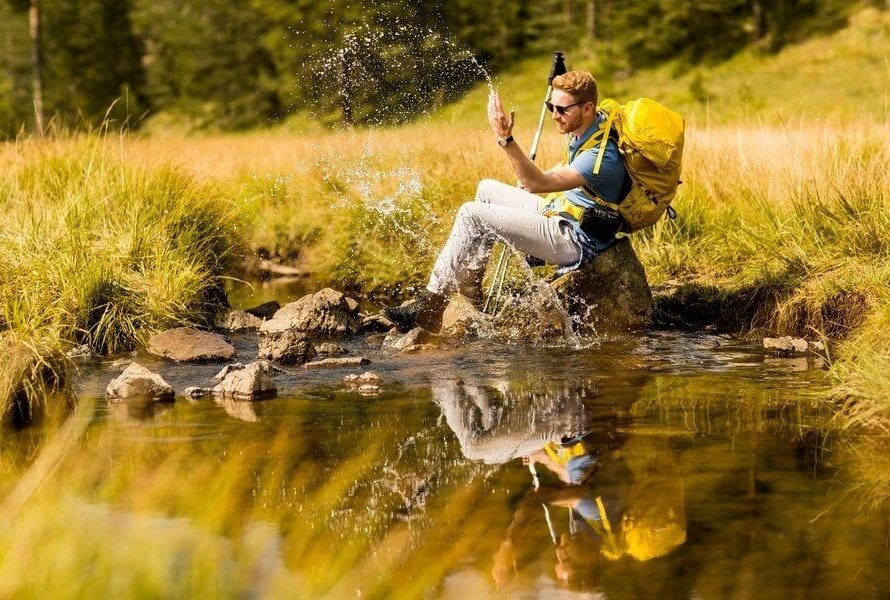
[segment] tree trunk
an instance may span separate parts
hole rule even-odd
[[[587,32],[592,41],[596,39],[596,0],[587,0]]]
[[[760,0],[751,0],[751,11],[753,23],[753,30],[754,40],[757,41],[761,40],[765,35],[765,28],[763,8]]]
[[[33,102],[35,114],[35,130],[41,138],[44,134],[43,86],[42,78],[43,56],[42,57],[41,7],[40,0],[30,0],[29,18],[30,34],[32,45],[31,59],[32,63],[32,76]]]
[[[572,0],[564,0],[563,13],[563,20],[566,25],[570,25],[572,21],[572,12],[573,14],[572,5]]]

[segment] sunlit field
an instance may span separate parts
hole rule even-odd
[[[157,329],[179,322],[198,322],[210,289],[231,272],[235,247],[293,263],[322,282],[363,294],[403,296],[409,287],[422,285],[459,204],[472,198],[477,181],[487,176],[511,182],[508,166],[480,122],[465,128],[424,121],[403,129],[296,134],[261,134],[183,138],[110,137],[21,143],[3,149],[3,259],[9,274],[0,284],[5,335],[24,341],[34,355],[48,357],[77,343],[89,343],[97,352],[126,348]],[[888,384],[880,366],[889,351],[880,333],[888,303],[890,216],[888,202],[890,145],[887,125],[839,128],[801,123],[783,128],[690,128],[675,221],[665,220],[632,240],[653,285],[661,284],[716,307],[714,316],[742,330],[758,327],[830,341],[829,350],[848,409],[884,419],[882,392]],[[542,165],[558,161],[560,140],[550,134],[542,151]],[[14,387],[16,378],[7,376],[6,391]]]

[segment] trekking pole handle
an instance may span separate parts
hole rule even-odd
[[[548,77],[548,86],[551,85],[554,78],[567,72],[564,57],[564,53],[560,51],[555,51],[550,73]]]

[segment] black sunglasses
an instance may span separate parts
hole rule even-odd
[[[551,113],[555,111],[560,115],[565,115],[568,109],[586,103],[586,101],[578,102],[570,105],[564,106],[555,105],[548,101],[545,101],[545,105]]]

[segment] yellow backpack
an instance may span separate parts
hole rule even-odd
[[[682,116],[651,99],[641,98],[622,105],[611,99],[603,100],[598,107],[608,115],[606,123],[610,123],[617,131],[619,149],[624,158],[625,166],[633,183],[631,190],[617,208],[633,232],[654,224],[668,208],[675,195],[680,179],[685,124]],[[593,173],[598,173],[602,161],[597,159]],[[600,151],[600,159],[604,150],[604,146]]]

